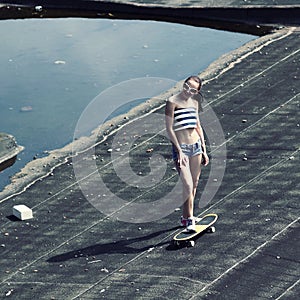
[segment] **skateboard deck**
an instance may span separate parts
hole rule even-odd
[[[213,225],[217,220],[219,215],[213,214],[207,214],[196,223],[195,227],[196,231],[189,231],[186,229],[184,229],[175,235],[173,239],[173,243],[177,246],[182,245],[180,244],[186,243],[190,246],[194,246],[195,245],[195,241],[194,239],[200,234],[206,232],[215,232],[215,227],[211,225]]]

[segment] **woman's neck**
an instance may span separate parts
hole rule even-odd
[[[181,100],[187,102],[190,98],[190,96],[188,95],[183,91],[178,94],[178,95],[180,99]]]

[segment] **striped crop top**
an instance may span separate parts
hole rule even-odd
[[[196,110],[194,107],[191,107],[187,108],[175,108],[174,115],[174,120],[173,127],[174,131],[178,131],[180,130],[192,128],[196,128],[197,126],[197,115]]]

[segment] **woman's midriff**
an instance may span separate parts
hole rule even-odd
[[[175,134],[180,145],[181,144],[192,144],[196,143],[199,139],[199,135],[196,129],[182,129],[184,130],[176,131]]]

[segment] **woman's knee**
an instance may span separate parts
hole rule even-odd
[[[193,182],[186,182],[184,183],[183,184],[184,192],[187,197],[192,194],[193,194],[194,187],[192,183]]]
[[[195,178],[193,180],[193,188],[196,188],[198,185],[199,181],[199,177]]]

